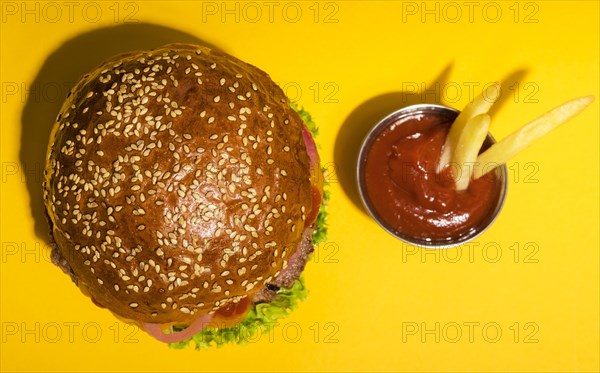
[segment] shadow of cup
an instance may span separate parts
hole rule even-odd
[[[64,100],[69,91],[82,76],[109,58],[121,53],[138,50],[152,49],[169,43],[188,43],[205,45],[213,49],[219,49],[194,36],[178,30],[153,24],[137,23],[98,29],[77,36],[67,41],[47,57],[30,87],[30,92],[25,103],[21,118],[20,163],[25,176],[26,185],[30,198],[30,208],[34,221],[35,236],[49,244],[49,231],[42,194],[43,171],[50,132]]]
[[[352,203],[364,213],[368,214],[361,200],[356,180],[356,172],[359,152],[364,139],[376,123],[389,114],[401,108],[421,103],[440,104],[439,95],[423,95],[416,91],[407,91],[402,91],[386,93],[372,98],[364,102],[352,111],[343,123],[336,138],[334,152],[334,161],[336,166],[337,178],[343,190]],[[426,91],[430,91],[444,84],[448,79],[452,66],[450,62]]]

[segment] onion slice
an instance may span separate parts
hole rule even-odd
[[[303,138],[310,160],[310,169],[313,170],[315,166],[318,162],[319,158],[317,150],[316,145],[308,128],[304,124],[303,129]]]
[[[173,331],[169,334],[165,334],[160,324],[144,323],[143,327],[146,332],[153,337],[158,340],[165,343],[176,343],[191,338],[208,326],[214,315],[206,314],[199,317],[191,324],[182,331]]]

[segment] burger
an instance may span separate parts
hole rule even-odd
[[[313,135],[316,128],[307,113],[297,108],[265,72],[228,54],[197,45],[172,44],[148,51],[137,51],[115,56],[81,78],[68,95],[51,132],[44,174],[44,199],[51,235],[53,260],[96,305],[107,309],[123,321],[134,323],[158,340],[180,348],[194,342],[196,347],[242,341],[288,313],[306,294],[301,275],[316,242],[323,240],[325,225],[323,179]]]

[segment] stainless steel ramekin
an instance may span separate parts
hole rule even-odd
[[[496,168],[494,171],[501,183],[500,195],[497,203],[493,211],[477,226],[472,234],[459,237],[455,239],[435,240],[428,238],[424,239],[412,237],[403,233],[394,227],[389,225],[381,218],[376,210],[372,205],[366,190],[366,184],[364,178],[366,159],[370,148],[373,142],[386,128],[402,119],[425,114],[432,114],[446,117],[452,122],[461,113],[457,110],[446,106],[430,104],[419,104],[406,107],[398,110],[390,114],[378,122],[367,135],[362,144],[358,158],[357,169],[357,179],[359,192],[363,203],[368,212],[379,225],[386,231],[395,237],[407,243],[424,248],[437,249],[451,248],[465,243],[474,239],[484,232],[494,221],[498,215],[504,203],[507,191],[508,179],[508,173],[506,165]],[[496,142],[489,132],[486,141],[492,144]]]

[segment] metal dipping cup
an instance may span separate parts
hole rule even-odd
[[[368,196],[364,177],[366,161],[370,148],[374,140],[389,126],[403,119],[426,114],[447,117],[452,123],[461,112],[455,109],[441,105],[427,104],[417,104],[400,109],[390,114],[378,122],[369,132],[362,143],[358,158],[357,169],[357,180],[359,192],[364,206],[372,217],[382,228],[395,237],[409,244],[430,249],[444,249],[458,246],[474,239],[486,230],[494,221],[498,215],[504,203],[507,191],[508,179],[508,172],[505,164],[493,170],[501,184],[500,193],[497,204],[490,214],[483,219],[470,233],[454,239],[450,238],[441,240],[437,239],[414,237],[407,235],[385,222],[371,203]],[[484,144],[492,145],[496,142],[489,132]]]

